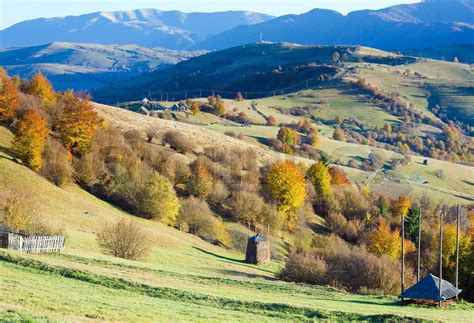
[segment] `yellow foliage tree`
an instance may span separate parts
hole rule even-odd
[[[189,179],[187,183],[187,187],[190,193],[195,196],[201,199],[205,199],[212,191],[212,184],[213,184],[211,176],[206,168],[201,166],[197,166]]]
[[[398,199],[392,201],[391,205],[392,209],[392,214],[395,216],[402,216],[400,215],[406,216],[411,205],[411,201],[409,197],[405,195],[401,195]]]
[[[39,71],[35,76],[33,76],[30,83],[28,87],[28,93],[38,97],[46,108],[50,108],[54,106],[57,102],[56,95],[50,83],[46,77]]]
[[[312,165],[307,171],[307,175],[309,179],[314,186],[315,189],[318,194],[326,198],[328,198],[332,193],[331,179],[332,179],[328,169],[322,161]]]
[[[382,218],[381,218],[378,226],[368,235],[367,244],[367,250],[372,253],[380,257],[386,255],[392,258],[397,259],[401,254],[401,239],[400,235],[399,230],[391,231],[388,223]]]
[[[43,150],[48,133],[45,120],[41,115],[37,109],[29,109],[24,115],[17,124],[15,130],[15,139],[13,145],[15,151],[24,162],[31,168],[36,171],[40,170],[43,164],[42,155]]]
[[[214,239],[216,240],[226,247],[230,247],[232,244],[232,239],[221,218],[218,218],[214,223],[214,229],[213,227],[214,235]]]
[[[4,69],[0,67],[0,121],[11,121],[15,117],[16,113],[16,109],[20,103],[20,99],[19,94],[18,87],[14,81],[10,79]]]
[[[61,141],[71,154],[72,153],[82,155],[87,152],[94,136],[100,123],[100,120],[93,108],[92,104],[86,99],[76,97],[70,92],[66,94],[64,111],[57,125],[57,129],[61,137]]]
[[[267,187],[268,191],[277,204],[280,212],[286,216],[287,228],[292,230],[296,221],[295,214],[295,209],[302,205],[306,196],[305,180],[304,177],[293,162],[289,161],[281,161],[273,164],[267,176]]]

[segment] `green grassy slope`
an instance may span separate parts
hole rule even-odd
[[[474,314],[474,308],[470,305],[462,305],[449,309],[422,308],[411,306],[399,307],[396,297],[365,296],[350,294],[326,287],[312,287],[286,283],[275,280],[274,276],[281,264],[275,263],[265,267],[259,267],[242,263],[243,255],[211,245],[193,236],[148,220],[139,220],[153,242],[152,254],[146,263],[123,260],[101,254],[95,241],[95,232],[108,222],[131,216],[92,196],[74,185],[61,189],[54,186],[33,172],[13,160],[8,148],[13,135],[0,126],[0,204],[9,192],[20,190],[25,198],[35,205],[38,216],[64,228],[67,236],[66,248],[63,254],[37,255],[24,255],[9,251],[0,251],[0,288],[7,296],[0,299],[0,317],[9,320],[46,319],[76,321],[153,320],[172,321],[294,321],[312,319],[369,320],[412,318],[453,321],[468,321]]]

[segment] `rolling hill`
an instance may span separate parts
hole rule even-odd
[[[251,12],[235,11],[208,13],[185,13],[178,11],[162,11],[154,9],[139,9],[131,11],[97,12],[83,15],[52,18],[41,18],[22,22],[0,31],[0,48],[34,46],[57,41],[83,43],[116,44],[134,44],[145,47],[162,47],[172,49],[186,49],[208,38],[209,36],[223,32],[237,26],[263,22],[272,18],[272,16]]]
[[[54,42],[48,44],[31,47],[8,49],[0,49],[0,66],[4,67],[10,75],[18,75],[22,78],[29,78],[38,71],[43,72],[51,81],[56,90],[65,90],[71,87],[77,91],[103,87],[124,79],[174,64],[204,53],[200,51],[177,51],[159,48],[146,48],[133,45],[109,45]]]
[[[286,321],[315,320],[424,320],[467,321],[472,317],[474,310],[471,304],[462,304],[446,309],[412,306],[400,306],[395,296],[367,296],[352,294],[330,287],[285,283],[274,278],[282,263],[276,261],[266,267],[244,264],[242,254],[212,245],[194,236],[153,221],[136,219],[153,243],[149,259],[145,262],[123,260],[102,254],[95,238],[97,231],[103,226],[132,216],[100,200],[73,184],[60,189],[14,160],[10,150],[12,133],[0,126],[0,204],[10,192],[21,192],[35,205],[36,216],[64,229],[67,237],[65,252],[58,254],[29,255],[8,251],[0,251],[0,287],[10,296],[0,301],[0,317],[5,320],[60,320],[69,321],[138,320],[227,321],[259,320]],[[120,127],[146,127],[146,123],[153,123],[161,129],[165,126],[176,127],[175,122],[148,118],[134,113],[105,106],[96,106],[97,111]],[[182,124],[183,129],[200,133],[213,132]],[[205,137],[196,136],[211,144]],[[225,137],[214,132],[216,138]],[[274,245],[280,241],[275,236]],[[238,142],[230,137],[229,142]]]
[[[283,93],[288,93],[310,86],[315,86],[336,76],[341,72],[340,68],[332,62],[332,55],[336,52],[348,62],[357,62],[361,60],[369,62],[391,64],[414,61],[414,58],[403,58],[397,55],[386,52],[352,46],[304,46],[286,43],[268,43],[264,42],[244,45],[200,56],[159,71],[150,73],[128,80],[126,84],[118,83],[110,87],[94,91],[94,99],[99,102],[111,103],[141,99],[149,93],[156,98],[160,98],[164,95],[177,100],[187,97],[207,96],[215,92],[225,97],[234,98],[237,91],[245,92],[248,98],[268,96]]]
[[[394,6],[379,10],[365,10],[352,12],[345,16],[335,11],[316,9],[300,15],[286,15],[258,24],[250,26],[239,26],[215,36],[196,45],[195,48],[214,50],[226,48],[256,41],[262,32],[264,40],[278,42],[284,41],[305,44],[318,44],[333,45],[338,44],[361,45],[389,50],[394,49],[417,48],[464,43],[472,44],[474,37],[474,2],[470,0],[428,0],[419,3]]]

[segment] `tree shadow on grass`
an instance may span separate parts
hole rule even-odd
[[[0,158],[6,159],[10,161],[14,162],[18,164],[22,164],[18,161],[18,158],[14,152],[12,150],[5,147],[0,146]]]
[[[242,265],[246,267],[255,269],[272,274],[274,273],[270,270],[264,269],[263,268],[245,263],[245,260],[241,259],[233,258],[217,254],[209,251],[195,246],[193,246],[193,248],[206,254],[209,255],[213,256],[220,259],[225,262],[234,263],[236,263]]]

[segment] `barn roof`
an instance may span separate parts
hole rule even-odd
[[[439,301],[452,298],[458,295],[462,291],[455,287],[450,283],[448,281],[442,280],[442,295],[441,300],[439,294],[439,278],[429,273],[427,276],[398,296],[399,298],[418,299],[430,299]]]
[[[258,243],[264,241],[268,240],[267,239],[266,237],[258,233],[254,236],[250,238],[249,237],[249,241],[254,241],[252,242]]]

